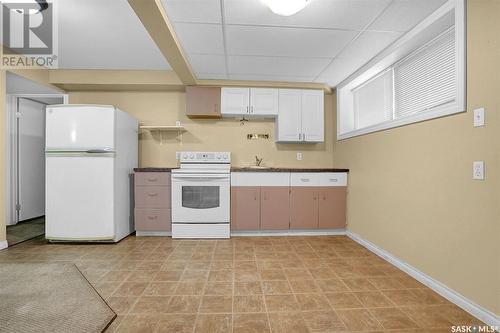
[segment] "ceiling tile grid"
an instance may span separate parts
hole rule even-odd
[[[446,2],[448,0],[311,0],[309,5],[299,13],[288,17],[280,16],[272,13],[261,0],[161,0],[173,25],[175,32],[197,77],[205,79],[216,79],[225,78],[237,80],[310,82],[326,83],[334,87]]]

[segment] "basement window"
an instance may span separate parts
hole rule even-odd
[[[337,139],[343,139],[444,116],[465,111],[465,17],[463,0],[450,0],[435,12],[339,85],[337,89]]]

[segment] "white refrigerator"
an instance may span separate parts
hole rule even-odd
[[[51,241],[91,241],[116,242],[133,232],[133,215],[131,211],[131,175],[138,162],[138,121],[126,113],[112,106],[102,105],[68,105],[49,105],[46,110],[46,238]]]

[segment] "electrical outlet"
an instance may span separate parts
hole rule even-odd
[[[473,179],[476,180],[484,180],[485,176],[484,175],[484,161],[474,161],[473,164]]]
[[[300,161],[301,161],[303,157],[301,152],[297,152],[296,157],[297,160]]]
[[[483,108],[478,108],[473,111],[474,115],[474,127],[480,127],[485,125],[485,109]]]
[[[181,153],[180,152],[176,152],[176,159],[179,160],[180,160],[180,157]]]

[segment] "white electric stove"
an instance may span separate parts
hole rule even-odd
[[[172,170],[172,238],[230,238],[230,152],[180,152],[180,168]]]

